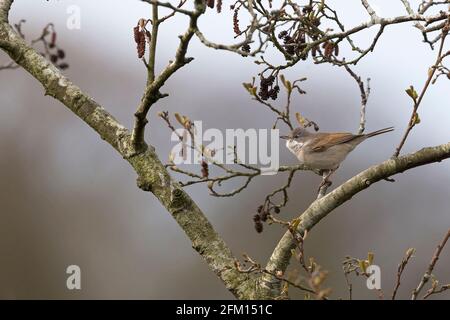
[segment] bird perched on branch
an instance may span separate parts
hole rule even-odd
[[[382,129],[366,134],[338,133],[316,133],[310,132],[304,128],[298,127],[293,130],[289,135],[279,137],[286,140],[286,146],[297,158],[301,163],[315,169],[330,171],[325,180],[335,171],[353,149],[362,142],[371,137],[389,132],[395,129],[392,127]]]

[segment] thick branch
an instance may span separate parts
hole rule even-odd
[[[8,17],[9,11],[13,2],[13,0],[0,0],[0,21],[7,23],[9,22],[8,19]]]
[[[252,278],[237,271],[234,265],[235,259],[230,250],[214,229],[203,213],[193,201],[170,176],[164,166],[160,161],[152,147],[147,148],[145,152],[133,156],[133,151],[130,132],[96,102],[84,93],[64,76],[57,68],[24,42],[22,38],[14,31],[6,21],[7,13],[12,5],[12,0],[0,0],[0,48],[6,52],[15,62],[27,71],[43,85],[46,94],[60,101],[98,133],[102,139],[109,143],[115,149],[132,165],[138,176],[138,185],[141,189],[152,192],[169,212],[184,231],[192,243],[193,248],[202,256],[209,266],[225,284],[227,288],[238,298],[250,298],[251,290],[246,290],[246,286],[252,283]]]
[[[355,176],[322,198],[315,201],[299,217],[301,221],[296,231],[302,235],[309,230],[336,208],[352,198],[356,194],[372,185],[374,183],[413,168],[435,162],[439,162],[450,157],[450,142],[438,146],[425,148],[417,152],[400,157],[387,160],[379,164],[369,168]],[[291,232],[287,231],[277,245],[272,254],[267,265],[266,269],[270,271],[279,271],[284,272],[288,266],[291,255],[291,251],[295,246]],[[265,287],[271,290],[278,290],[280,283],[273,278],[267,277],[264,279]]]

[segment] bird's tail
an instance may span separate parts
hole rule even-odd
[[[365,135],[367,138],[370,137],[371,137],[382,134],[393,131],[394,129],[394,127],[390,127],[382,129],[372,132],[371,132]]]

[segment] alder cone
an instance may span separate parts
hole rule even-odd
[[[258,233],[262,233],[263,231],[263,224],[260,222],[255,222],[255,229],[257,232]]]

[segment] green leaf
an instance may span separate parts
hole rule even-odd
[[[289,93],[292,91],[292,83],[283,76],[285,75],[280,75],[280,79],[282,83],[286,89]]]
[[[295,249],[291,249],[291,254],[292,256],[296,256],[296,250]]]
[[[369,265],[372,265],[373,263],[374,257],[374,253],[372,252],[368,252],[368,256],[367,260]]]
[[[412,85],[407,89],[404,91],[412,98],[415,103],[418,97],[418,94]]]
[[[305,127],[307,123],[307,120],[302,116],[301,115],[299,112],[295,112],[297,113],[295,114],[297,122],[302,126]]]
[[[184,126],[184,118],[185,117],[181,116],[177,111],[174,115],[176,119],[179,123],[180,125]]]
[[[297,230],[298,227],[301,221],[299,218],[297,218],[291,221],[291,226],[292,230],[295,230],[293,231]]]
[[[256,86],[255,88],[252,83],[243,83],[244,88],[251,94],[249,95],[256,96],[257,90]]]
[[[366,273],[367,267],[368,267],[367,262],[366,260],[358,260],[358,262],[360,270],[362,270],[363,273]]]

